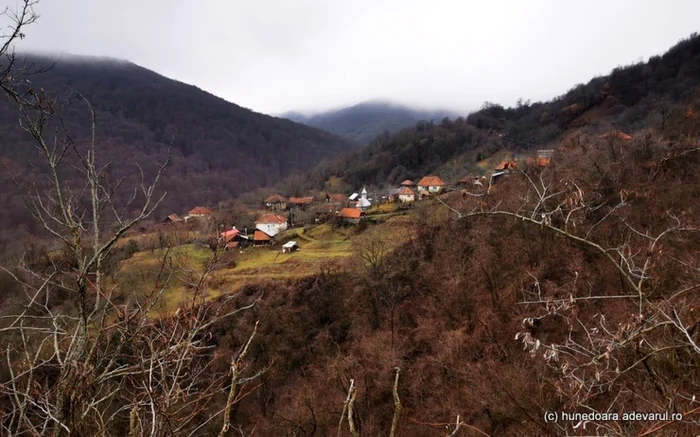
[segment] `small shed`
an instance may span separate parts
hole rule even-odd
[[[289,241],[282,246],[282,253],[293,252],[300,250],[300,249],[296,241]]]

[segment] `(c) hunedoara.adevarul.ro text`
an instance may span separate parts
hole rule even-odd
[[[563,422],[576,422],[587,421],[591,422],[608,421],[680,421],[683,417],[681,413],[673,412],[603,412],[576,412],[554,411],[547,411],[544,415],[544,419],[546,423]]]

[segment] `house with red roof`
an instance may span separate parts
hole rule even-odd
[[[176,214],[171,214],[161,221],[163,222],[161,223],[174,223],[183,221],[183,219]]]
[[[274,194],[266,198],[264,202],[266,207],[272,210],[279,210],[277,211],[285,210],[287,206],[287,199],[279,194]]]
[[[290,197],[288,201],[288,205],[291,207],[303,208],[313,203],[314,199],[313,197]]]
[[[258,229],[257,228],[254,232],[253,237],[253,244],[255,245],[259,245],[270,244],[272,240],[274,237],[274,235],[270,235],[265,232],[265,231]]]
[[[256,230],[260,230],[270,237],[274,237],[280,232],[288,228],[288,223],[287,218],[281,215],[275,214],[267,214],[262,216],[255,222]]]
[[[406,186],[402,186],[404,187],[401,187],[398,193],[398,197],[399,201],[403,203],[407,203],[414,202],[415,200],[415,195],[414,191],[410,188]]]
[[[328,202],[337,205],[342,205],[347,203],[348,201],[348,196],[338,193],[334,193],[332,194],[327,194],[325,197],[325,202]]]
[[[213,211],[206,207],[199,206],[190,210],[187,215],[183,218],[186,221],[192,218],[209,218],[213,215]]]
[[[248,244],[249,240],[249,236],[241,234],[240,230],[233,226],[231,230],[228,230],[220,233],[219,240],[220,245],[224,246],[227,250],[230,249]]]
[[[357,208],[343,208],[338,212],[337,217],[343,222],[353,224],[358,224],[362,218],[365,214],[364,211]]]
[[[445,183],[441,178],[437,176],[432,175],[430,176],[425,176],[417,183],[417,187],[419,194],[426,193],[437,194],[443,191],[445,187]]]

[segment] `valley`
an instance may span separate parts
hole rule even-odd
[[[700,36],[692,34],[662,54],[597,76],[548,101],[519,100],[512,108],[490,101],[465,116],[373,101],[313,116],[286,114],[301,123],[258,113],[126,61],[78,56],[61,59],[16,53],[0,44],[0,185],[0,349],[0,436],[111,436],[473,436],[690,436],[700,427],[700,212],[694,202],[700,195]],[[291,50],[284,38],[244,39],[229,56],[241,60],[271,41],[275,49],[263,57],[258,92],[277,84],[266,82]],[[0,40],[20,41],[34,3],[20,2],[9,34]],[[300,74],[289,67],[278,98],[294,95]],[[334,63],[327,60],[311,66],[319,74]],[[274,20],[266,36],[286,27]],[[636,416],[611,413],[647,412]]]

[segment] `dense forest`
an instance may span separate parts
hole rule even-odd
[[[700,35],[691,35],[660,56],[653,56],[648,61],[616,68],[608,75],[594,78],[587,83],[577,85],[564,94],[548,102],[530,102],[522,99],[515,107],[507,108],[495,103],[486,102],[481,109],[463,118],[424,121],[391,135],[382,135],[367,146],[320,165],[312,173],[293,178],[286,186],[302,186],[306,189],[322,189],[329,180],[350,189],[365,185],[395,184],[407,178],[415,179],[438,170],[448,182],[453,182],[469,173],[484,172],[475,163],[499,151],[506,150],[514,154],[531,152],[537,149],[556,148],[564,139],[578,135],[598,135],[609,130],[633,132],[652,126],[666,133],[680,135],[687,133],[677,128],[684,122],[687,109],[700,101]]]
[[[455,112],[443,110],[421,110],[389,102],[377,101],[367,101],[343,109],[327,111],[307,116],[301,113],[291,112],[280,115],[292,120],[329,131],[353,140],[362,144],[367,144],[385,132],[393,133],[403,128],[411,127],[420,121],[441,120],[446,117],[456,117]]]
[[[30,56],[18,58],[17,65],[27,65],[33,73],[23,85],[29,91],[40,92],[66,103],[53,117],[53,121],[73,143],[84,146],[90,138],[90,109],[78,96],[84,96],[96,108],[96,129],[100,158],[111,163],[109,171],[113,181],[124,178],[125,184],[133,187],[139,176],[138,164],[147,170],[166,159],[168,146],[172,145],[172,157],[159,188],[168,192],[156,214],[162,216],[172,213],[182,213],[199,204],[211,205],[258,187],[273,184],[295,171],[310,170],[321,160],[356,147],[356,143],[314,128],[250,111],[191,86],[167,78],[128,62],[111,59],[67,56],[58,59]],[[17,106],[4,97],[0,102],[0,158],[2,162],[0,180],[5,188],[0,194],[0,200],[5,206],[0,212],[0,246],[25,234],[35,233],[34,223],[19,196],[11,175],[23,178],[41,170],[41,164],[31,160],[34,153],[31,136],[20,127]]]

